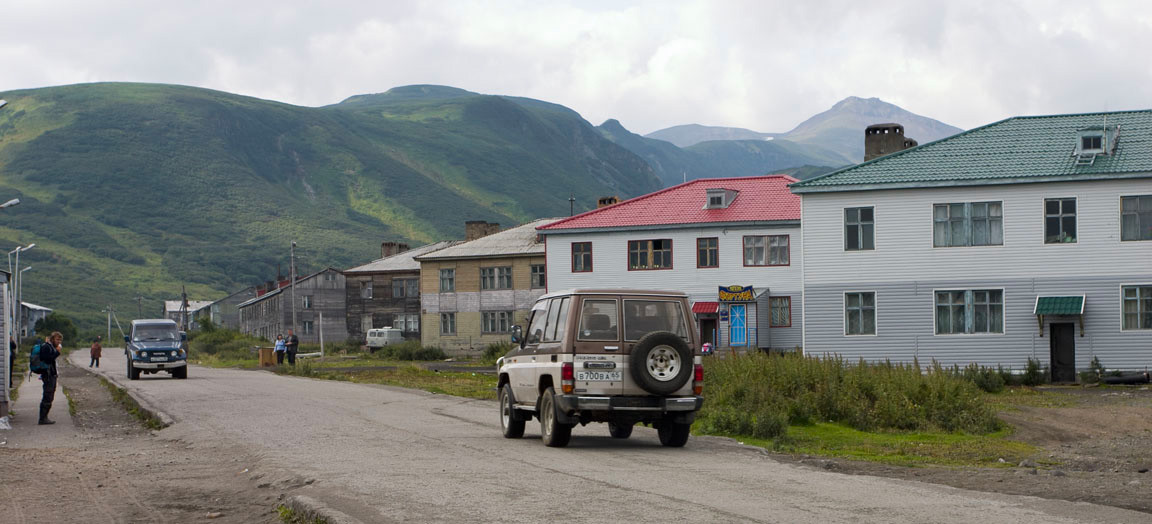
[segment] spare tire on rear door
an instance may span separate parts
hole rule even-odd
[[[632,349],[629,358],[630,372],[637,385],[652,394],[661,395],[672,394],[687,382],[693,371],[693,354],[687,343],[678,335],[665,331],[650,332],[640,339]]]

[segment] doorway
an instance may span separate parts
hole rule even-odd
[[[1076,382],[1075,351],[1075,323],[1051,323],[1050,328],[1050,347],[1051,351],[1050,360],[1052,382]]]
[[[740,304],[741,305],[733,304],[729,306],[729,346],[747,346],[746,305]]]
[[[701,318],[699,321],[701,339],[701,343],[710,343],[713,347],[717,347],[717,341],[715,340],[715,336],[717,324],[717,320],[714,318]]]

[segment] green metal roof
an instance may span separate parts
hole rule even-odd
[[[1037,298],[1034,314],[1039,315],[1079,315],[1083,314],[1085,296],[1041,296]]]
[[[789,186],[795,193],[924,187],[979,185],[1120,178],[1152,177],[1152,110],[1066,115],[1013,117],[801,182]],[[1075,154],[1079,132],[1089,127],[1106,125],[1110,130],[1119,125],[1119,136],[1115,141],[1116,147],[1111,154],[1097,156],[1090,165],[1078,163]]]

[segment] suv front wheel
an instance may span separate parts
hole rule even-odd
[[[507,383],[499,390],[499,401],[501,413],[501,426],[504,438],[519,438],[523,436],[525,429],[525,421],[517,418],[513,402],[513,397],[511,393],[511,386]]]
[[[565,447],[570,441],[573,425],[558,423],[554,389],[550,386],[542,394],[539,401],[539,417],[541,425],[542,440],[547,447]]]

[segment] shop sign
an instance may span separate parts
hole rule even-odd
[[[753,286],[747,286],[733,285],[731,286],[720,286],[718,296],[720,302],[754,302],[754,293]]]
[[[723,309],[718,312],[719,314],[719,319],[718,317],[719,322],[728,322],[729,318],[729,313],[727,309]]]

